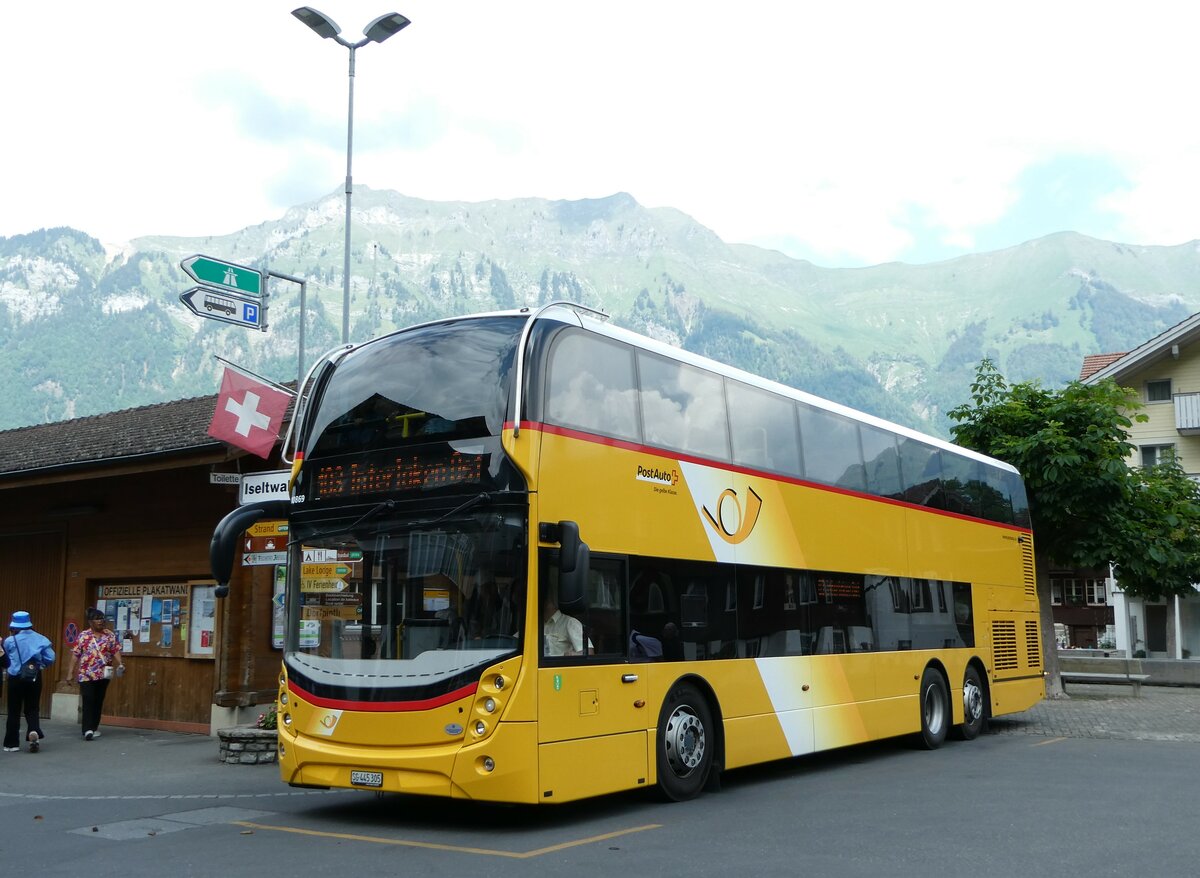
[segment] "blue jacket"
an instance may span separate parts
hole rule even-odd
[[[44,636],[31,629],[23,629],[3,639],[3,649],[7,659],[9,675],[14,677],[19,674],[21,666],[32,659],[37,662],[40,668],[46,668],[54,662],[56,657],[50,641]]]

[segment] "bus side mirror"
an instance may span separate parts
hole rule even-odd
[[[590,566],[590,547],[580,539],[577,522],[563,520],[558,523],[560,548],[558,603],[561,609],[567,612],[574,612],[586,608],[586,588]]]
[[[250,526],[262,519],[286,518],[290,507],[287,500],[274,500],[240,506],[227,514],[216,526],[210,544],[210,568],[217,583],[215,595],[222,598],[228,595],[233,566],[242,533]]]

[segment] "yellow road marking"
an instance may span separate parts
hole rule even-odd
[[[1069,739],[1066,737],[1057,737],[1048,740],[1042,741],[1032,745],[1031,746],[1035,747],[1058,743]]]
[[[661,828],[661,824],[651,824],[562,843],[524,852],[517,852],[426,842],[304,829],[284,826],[275,826],[236,820],[233,825],[259,830],[277,831],[324,838],[329,838],[464,853],[520,859],[527,859],[570,848],[599,842],[622,836],[653,829]]]

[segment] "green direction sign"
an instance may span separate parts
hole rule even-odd
[[[194,280],[199,283],[252,296],[263,296],[263,273],[255,269],[227,262],[198,254],[185,258],[180,264],[182,269]]]

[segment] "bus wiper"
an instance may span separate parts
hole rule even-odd
[[[395,506],[395,500],[388,499],[381,502],[369,510],[361,516],[345,530],[352,532],[357,527],[372,519],[385,510],[392,510]]]
[[[492,495],[486,492],[482,492],[439,517],[427,523],[425,526],[430,526],[438,524],[460,513],[483,503],[490,503],[492,499]]]
[[[355,528],[372,519],[385,510],[392,510],[395,506],[395,500],[388,499],[371,508],[346,528],[334,528],[308,535],[304,540],[311,540],[320,539],[334,534],[351,533]],[[298,541],[293,539],[289,541],[289,546]]]
[[[308,535],[304,537],[304,542],[323,538],[334,534],[353,533],[355,529],[374,518],[383,511],[393,509],[397,502],[390,499],[381,502],[370,509],[347,527],[343,528],[339,527]],[[492,500],[491,494],[484,492],[470,498],[460,505],[431,521],[421,523],[424,527],[432,526],[475,506]],[[289,545],[296,541],[291,539]]]

